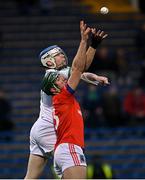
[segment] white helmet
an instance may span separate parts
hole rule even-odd
[[[46,67],[52,68],[50,69],[56,68],[55,57],[57,54],[61,53],[65,56],[66,62],[67,63],[68,63],[68,59],[66,55],[62,49],[56,45],[52,45],[54,46],[50,46],[41,51],[39,57],[43,66]],[[47,63],[47,61],[51,61],[53,64],[52,66],[48,66]]]

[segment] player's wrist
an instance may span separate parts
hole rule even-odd
[[[84,44],[88,43],[87,42],[87,40],[83,39],[81,39],[81,43]]]

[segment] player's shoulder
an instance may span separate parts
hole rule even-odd
[[[68,66],[60,70],[52,69],[47,69],[45,73],[46,76],[48,73],[54,72],[58,73],[62,75],[67,79],[68,79],[70,75],[71,67]]]
[[[67,84],[66,86],[65,86],[60,90],[62,91],[53,97],[55,97],[61,99],[65,99],[70,97],[70,95],[71,97],[73,93],[72,92],[70,88],[69,89]]]
[[[55,69],[47,69],[45,73],[45,75],[52,72],[57,72],[57,70]]]
[[[59,74],[63,75],[66,79],[68,79],[70,75],[70,70],[72,69],[68,66],[64,68],[59,71]]]

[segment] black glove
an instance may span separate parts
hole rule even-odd
[[[91,42],[90,46],[94,48],[95,50],[98,46],[102,41],[103,40],[101,36],[99,36],[92,34],[91,38]]]

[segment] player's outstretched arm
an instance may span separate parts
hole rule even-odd
[[[86,72],[81,75],[81,79],[88,83],[95,85],[100,85],[98,84],[103,85],[109,85],[110,83],[107,77],[103,76],[100,76],[93,73]]]
[[[106,38],[108,35],[108,34],[101,30],[96,31],[96,29],[94,28],[91,29],[92,34],[91,39],[91,44],[88,49],[86,54],[87,58],[85,70],[89,70],[88,69],[90,66],[93,60],[94,56],[96,52],[97,47],[101,44],[102,40]]]
[[[86,53],[87,43],[89,36],[89,34],[91,30],[84,22],[85,21],[80,21],[80,25],[81,39],[79,47],[76,55],[74,59],[72,64],[71,75],[69,79],[68,80],[68,84],[71,88],[75,90],[80,80],[81,75],[84,71],[86,60]]]

